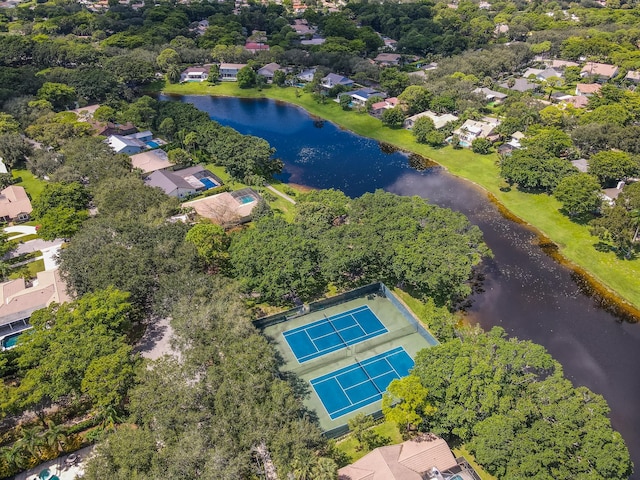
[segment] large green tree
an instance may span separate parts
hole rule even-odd
[[[462,342],[458,339],[418,352],[413,373],[429,391],[429,401],[438,410],[424,418],[426,429],[451,439],[459,439],[466,443],[478,461],[491,473],[499,478],[537,477],[542,478],[604,478],[621,479],[629,477],[632,467],[628,451],[620,435],[612,429],[608,416],[609,410],[603,398],[584,387],[575,388],[562,375],[562,369],[541,346],[525,341],[507,339],[503,329],[495,328],[487,333],[467,332]]]
[[[588,172],[598,178],[603,185],[608,186],[614,185],[619,181],[640,173],[640,162],[627,153],[618,151],[602,151],[591,156],[589,160],[589,167]]]
[[[556,198],[563,204],[563,208],[569,216],[573,217],[585,215],[596,212],[600,207],[602,203],[601,188],[597,178],[591,175],[584,173],[577,173],[563,178],[558,184],[553,193]]]

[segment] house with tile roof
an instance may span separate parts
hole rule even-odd
[[[587,97],[598,93],[601,89],[601,85],[596,83],[586,84],[580,84],[580,83],[576,85],[575,96],[583,96]]]
[[[149,186],[160,188],[169,196],[180,198],[185,198],[194,195],[199,192],[205,191],[219,186],[223,184],[222,180],[211,172],[200,165],[194,166],[175,171],[157,170],[151,173],[144,181]]]
[[[247,64],[225,63],[220,63],[219,68],[219,79],[222,81],[237,81],[237,75],[239,70],[247,66]]]
[[[438,130],[444,127],[448,123],[457,121],[458,117],[454,115],[450,114],[445,114],[439,115],[434,112],[430,111],[425,111],[409,117],[404,121],[404,128],[409,129],[413,128],[416,121],[420,118],[426,117],[432,120],[436,129]]]
[[[60,304],[71,300],[67,292],[66,286],[59,273],[59,269],[37,272],[37,278],[29,287],[23,278],[9,281],[0,284],[0,344],[4,344],[3,340],[8,336],[14,335],[31,327],[28,322],[33,312],[47,307],[54,302]]]
[[[202,66],[195,66],[189,67],[182,71],[180,78],[180,82],[203,82],[207,80],[210,72],[211,65],[206,65]]]
[[[17,220],[18,221],[25,221],[29,220],[32,207],[30,200],[24,188],[20,186],[11,185],[0,191],[0,220],[5,222]]]
[[[273,63],[273,62],[264,66],[257,70],[257,74],[266,78],[267,83],[272,83],[275,71],[284,71],[278,63]]]
[[[597,81],[603,82],[611,79],[617,75],[619,70],[617,66],[613,65],[594,62],[587,62],[581,70],[580,76],[584,78],[585,77],[595,77]]]
[[[143,174],[145,174],[160,170],[171,168],[175,165],[168,160],[167,152],[161,149],[155,149],[130,156],[131,163],[133,168],[141,170]]]
[[[425,434],[397,445],[390,445],[377,448],[352,464],[338,470],[338,480],[423,480],[429,478],[437,479],[452,478],[456,475],[462,480],[474,480],[479,478],[475,472],[463,458],[456,459],[445,441],[433,434]]]
[[[396,107],[399,103],[398,97],[390,97],[380,102],[374,103],[371,107],[370,113],[374,116],[378,116],[382,114],[385,110],[390,109]]]

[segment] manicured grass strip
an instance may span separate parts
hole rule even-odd
[[[417,153],[447,168],[452,174],[474,182],[492,194],[498,202],[514,215],[535,228],[558,246],[563,257],[589,274],[596,281],[636,308],[640,308],[640,291],[637,287],[637,280],[640,276],[640,260],[623,260],[617,257],[614,252],[601,252],[594,249],[598,239],[590,235],[588,226],[576,224],[559,212],[560,205],[554,198],[547,195],[523,193],[515,189],[508,189],[499,175],[498,159],[496,154],[484,156],[476,154],[467,149],[455,150],[449,146],[437,149],[416,143],[410,131],[402,129],[391,129],[382,125],[380,121],[366,114],[353,111],[345,112],[334,101],[328,101],[324,104],[317,104],[311,95],[292,88],[282,88],[271,86],[260,91],[253,89],[240,89],[236,83],[225,83],[215,86],[193,82],[180,85],[165,85],[163,92],[180,95],[206,95],[254,98],[270,98],[285,101],[305,108],[309,113],[331,121],[358,134],[394,145],[404,150]]]
[[[45,269],[44,259],[40,259],[22,266],[18,268],[9,275],[9,279],[17,279],[22,277],[35,278],[38,272],[44,271]]]

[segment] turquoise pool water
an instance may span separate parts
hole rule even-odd
[[[155,148],[159,147],[159,144],[153,141],[148,141],[150,142],[146,142],[147,146],[151,148]]]
[[[1,343],[1,346],[5,349],[13,348],[16,344],[18,339],[21,334],[22,333],[18,333],[7,336],[3,339]]]
[[[247,204],[252,202],[256,200],[255,199],[252,195],[244,195],[238,198],[241,204]]]

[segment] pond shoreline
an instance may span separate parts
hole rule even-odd
[[[205,92],[196,93],[185,89],[184,93],[178,91],[174,88],[155,90],[153,93],[174,97],[190,96],[223,97],[252,100],[265,99],[292,106],[301,109],[311,117],[330,122],[343,130],[380,142],[388,143],[399,151],[420,156],[444,169],[450,174],[464,181],[483,192],[491,203],[495,204],[502,216],[527,228],[535,234],[543,251],[558,263],[570,269],[582,281],[577,283],[595,299],[600,306],[617,317],[622,321],[633,323],[640,321],[640,307],[628,300],[618,291],[610,286],[594,272],[571,259],[563,251],[563,247],[549,236],[542,228],[524,219],[507,206],[488,188],[474,179],[459,172],[453,170],[446,165],[419,151],[397,143],[392,139],[380,139],[357,130],[336,119],[316,111],[310,111],[301,103],[295,103],[303,94],[291,99],[267,95],[272,89],[241,91],[234,85],[236,91],[223,92],[217,91],[215,85]]]

